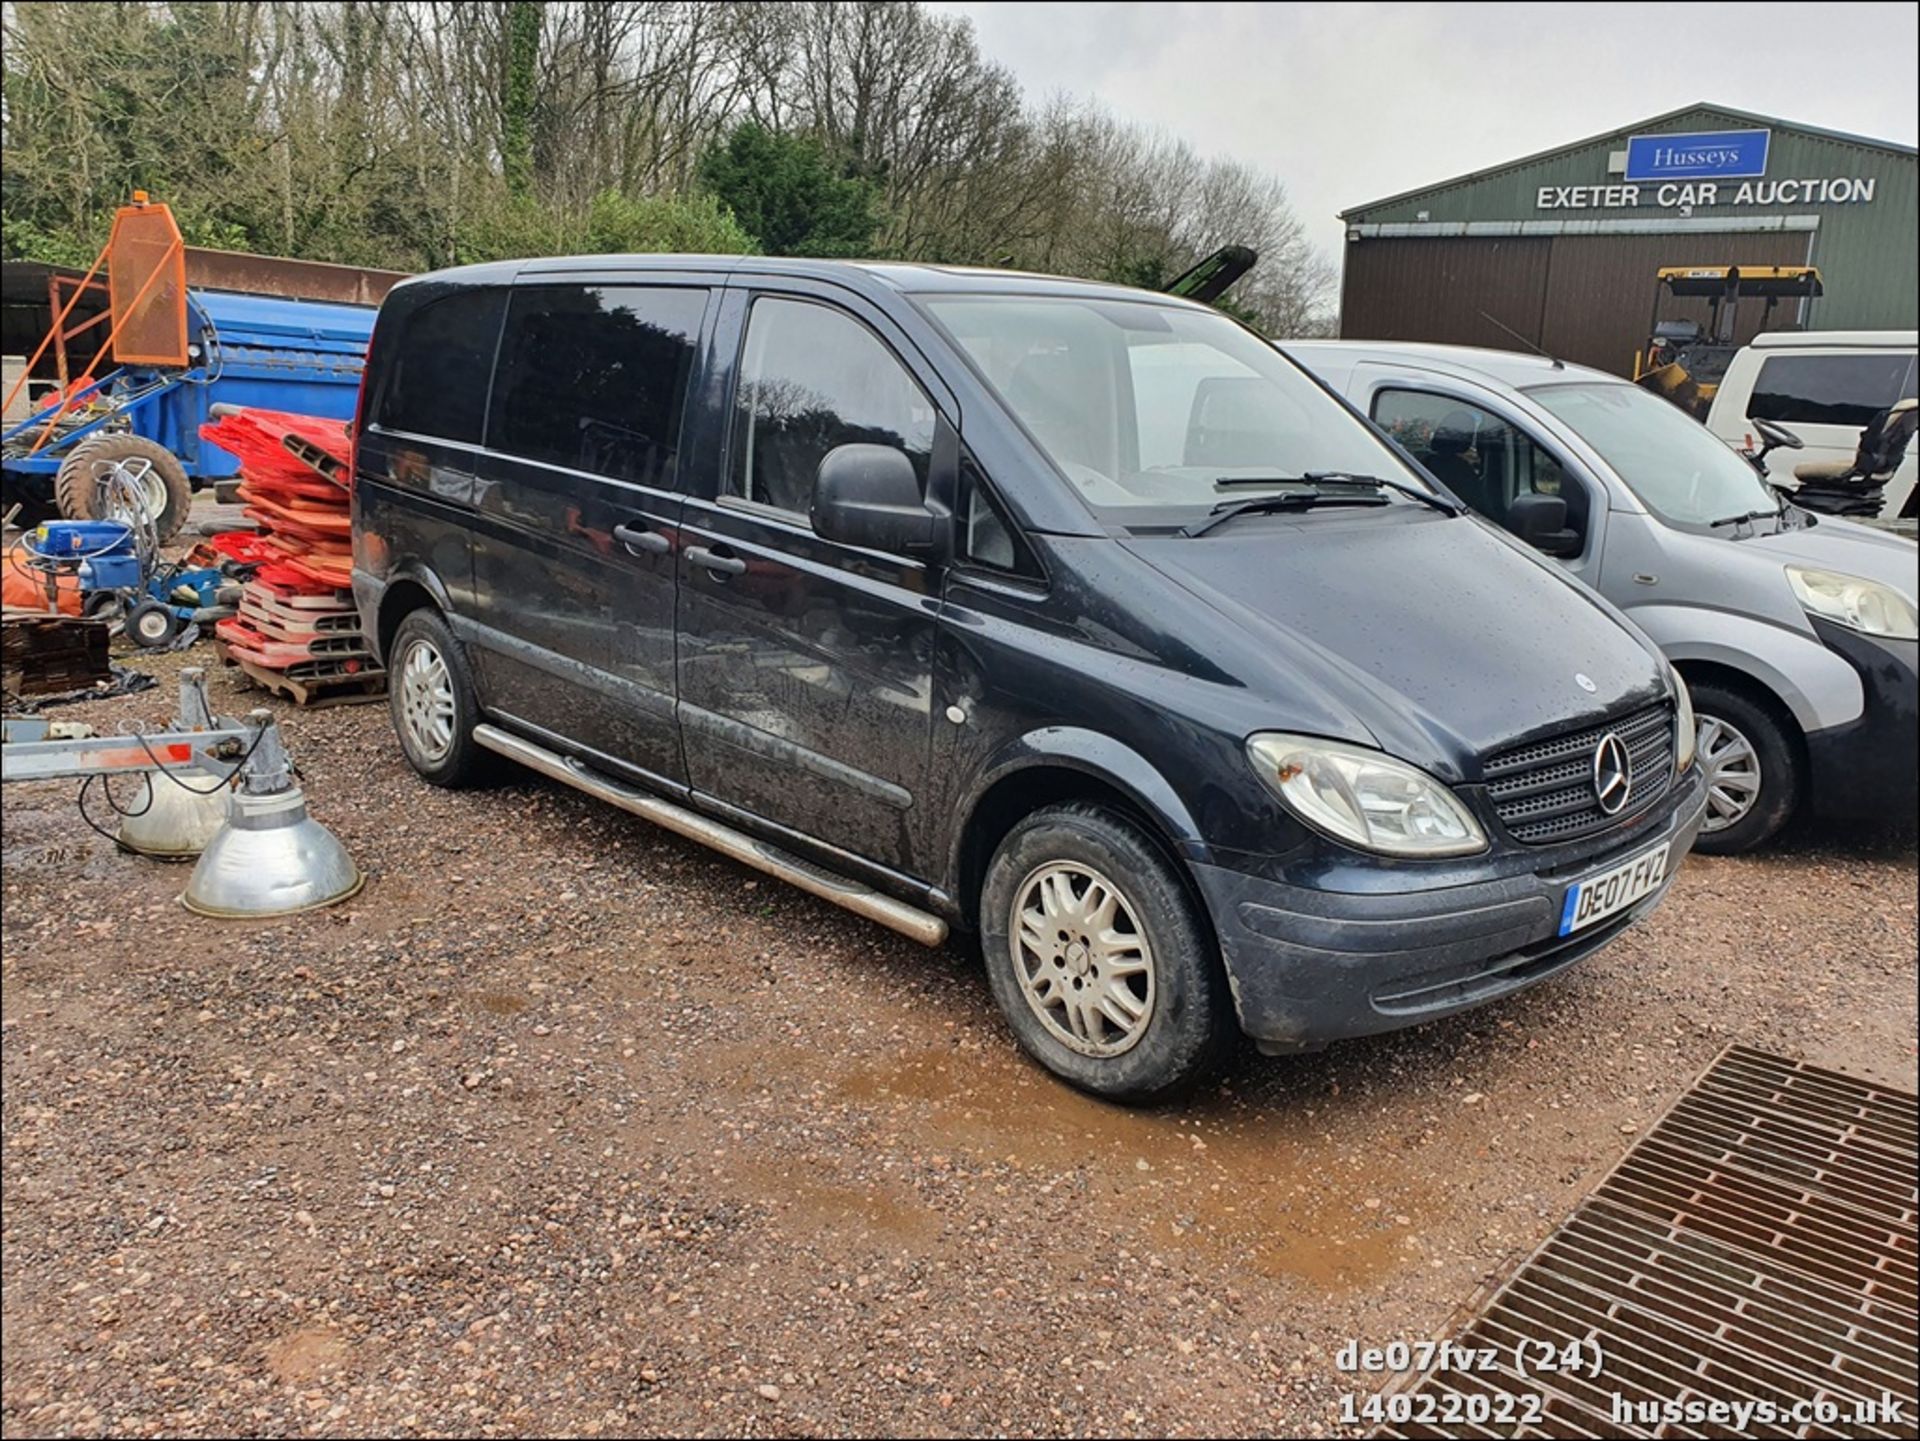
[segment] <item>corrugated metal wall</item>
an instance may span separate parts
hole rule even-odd
[[[1653,310],[1656,271],[1664,265],[1804,265],[1808,244],[1807,232],[1770,232],[1761,234],[1618,236],[1566,236],[1554,237],[1539,344],[1567,361],[1630,375],[1633,353],[1645,343]],[[1743,344],[1758,332],[1766,302],[1749,298],[1741,302],[1736,315],[1736,339]],[[1705,326],[1710,309],[1704,300],[1663,304],[1662,319],[1693,319]],[[1782,302],[1775,323],[1796,321],[1798,302]]]
[[[1533,344],[1570,362],[1630,375],[1634,353],[1645,343],[1652,314],[1656,271],[1664,265],[1786,265],[1806,263],[1808,232],[1769,232],[1749,234],[1367,239],[1348,244],[1342,338],[1439,342],[1519,350],[1524,344],[1486,318],[1490,314]],[[1736,338],[1743,344],[1759,330],[1765,301],[1747,300],[1737,312]],[[1661,318],[1709,320],[1705,300],[1664,304]],[[1775,322],[1797,320],[1797,302],[1784,302]]]
[[[1643,328],[1651,303],[1652,272],[1662,264],[1764,260],[1782,244],[1792,259],[1774,263],[1803,263],[1805,236],[1748,234],[1717,237],[1740,245],[1740,256],[1719,250],[1701,253],[1694,244],[1701,236],[1683,234],[1687,221],[1795,217],[1817,219],[1811,259],[1823,272],[1827,295],[1809,308],[1809,328],[1915,328],[1920,322],[1920,163],[1913,154],[1774,122],[1767,175],[1774,179],[1864,177],[1876,183],[1872,202],[1746,206],[1698,206],[1686,217],[1675,208],[1644,205],[1635,209],[1542,210],[1536,205],[1539,187],[1608,184],[1608,154],[1624,148],[1628,135],[1754,127],[1755,119],[1704,107],[1655,122],[1640,122],[1571,149],[1499,167],[1348,213],[1349,223],[1405,223],[1562,221],[1574,224],[1634,220],[1674,224],[1669,244],[1625,293],[1596,292],[1607,304],[1631,311],[1633,329]],[[1456,267],[1446,255],[1415,265],[1410,247],[1489,243],[1485,239],[1419,238],[1351,240],[1344,249],[1343,303],[1367,328],[1349,329],[1343,308],[1342,334],[1381,339],[1390,325],[1398,338],[1441,338],[1440,334],[1408,335],[1398,315],[1407,308],[1418,314],[1435,302],[1418,290]],[[1582,244],[1624,246],[1644,259],[1641,236],[1583,237]],[[1400,276],[1413,288],[1379,294],[1377,283]],[[1518,294],[1528,294],[1530,272],[1511,281]],[[1607,317],[1591,315],[1578,324],[1599,331]],[[1595,338],[1593,348],[1617,348],[1617,339]],[[1627,362],[1614,357],[1606,368],[1618,369]],[[1475,309],[1462,298],[1453,309]],[[1730,198],[1738,182],[1721,190]]]
[[[1506,349],[1515,347],[1514,339],[1484,317],[1483,311],[1537,343],[1546,293],[1550,240],[1543,238],[1380,239],[1348,244],[1343,292],[1342,338],[1441,341]]]

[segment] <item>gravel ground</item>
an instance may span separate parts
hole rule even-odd
[[[975,963],[924,949],[564,789],[523,774],[489,793],[439,793],[404,770],[381,706],[282,713],[314,807],[368,872],[366,891],[337,909],[271,922],[202,922],[176,904],[185,869],[121,856],[75,815],[71,783],[9,787],[4,822],[4,1434],[1315,1434],[1335,1431],[1339,1395],[1338,1346],[1434,1334],[1477,1287],[1510,1271],[1726,1043],[1737,1040],[1912,1088],[1916,1069],[1914,849],[1805,836],[1763,859],[1692,859],[1657,916],[1559,981],[1464,1017],[1290,1061],[1243,1058],[1222,1086],[1151,1114],[1112,1109],[1065,1090],[1017,1056]],[[64,710],[105,730],[171,713],[172,658],[159,691]],[[254,702],[214,676],[215,708],[237,714]]]

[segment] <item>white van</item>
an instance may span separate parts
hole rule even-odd
[[[1776,449],[1767,456],[1768,473],[1782,486],[1795,485],[1795,468],[1811,463],[1852,461],[1861,433],[1876,413],[1916,394],[1916,331],[1764,332],[1736,354],[1716,394],[1706,422],[1710,431],[1736,449],[1752,455],[1762,444],[1754,422],[1762,419],[1784,426],[1804,443],[1804,449]],[[1885,487],[1881,519],[1912,518],[1916,512],[1915,481],[1920,447],[1913,447]]]

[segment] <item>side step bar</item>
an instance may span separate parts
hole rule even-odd
[[[623,784],[576,761],[485,723],[476,726],[472,737],[479,744],[518,763],[629,812],[931,947],[945,941],[949,928],[944,920],[803,860],[733,828],[648,793]]]

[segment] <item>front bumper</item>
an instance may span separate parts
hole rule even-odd
[[[1553,975],[1597,950],[1660,903],[1701,825],[1706,795],[1698,766],[1690,768],[1662,803],[1665,820],[1610,852],[1584,857],[1578,864],[1434,890],[1365,894],[1309,889],[1214,866],[1193,867],[1216,929],[1243,1029],[1269,1053],[1317,1049],[1330,1041],[1396,1029],[1486,1003]],[[1658,889],[1624,913],[1564,939],[1557,934],[1563,901],[1570,884],[1664,841],[1673,844],[1667,876]]]
[[[1808,793],[1814,813],[1826,819],[1850,819],[1912,824],[1920,797],[1920,680],[1916,668],[1920,648],[1915,642],[1874,638],[1814,617],[1812,624],[1825,645],[1850,663],[1859,674],[1864,694],[1864,709],[1857,721],[1807,733]]]

